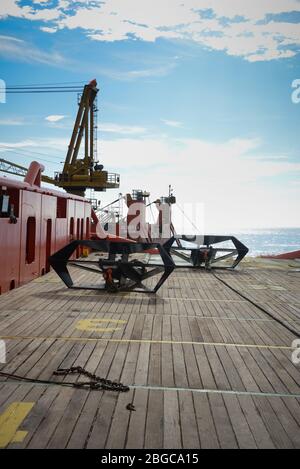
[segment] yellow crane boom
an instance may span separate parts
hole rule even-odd
[[[4,159],[0,158],[0,171],[6,173],[14,175],[16,175],[24,177],[27,175],[28,169],[28,168],[22,166]],[[45,175],[41,175],[41,180],[46,183],[53,184],[55,184],[55,179]]]
[[[69,193],[84,196],[86,189],[92,189],[96,191],[104,191],[111,188],[119,188],[120,182],[120,178],[119,174],[113,173],[109,173],[103,169],[103,165],[97,161],[97,123],[96,119],[97,111],[96,99],[98,91],[96,79],[84,86],[82,94],[79,101],[79,106],[71,138],[62,172],[56,172],[54,178],[48,176],[42,175],[42,181],[64,189]],[[27,168],[11,162],[4,159],[0,159],[0,171],[16,175],[25,176],[27,173]],[[84,155],[80,159],[79,154],[83,138],[84,140]]]
[[[96,158],[97,125],[95,119],[97,110],[96,99],[98,91],[96,80],[92,80],[89,84],[85,85],[80,99],[78,111],[73,130],[62,173],[56,173],[55,180],[55,185],[63,188],[68,192],[83,196],[86,188],[103,191],[109,188],[118,188],[120,180],[119,175],[114,173],[109,173],[103,170],[103,165],[99,165]],[[84,154],[83,158],[79,158],[79,151],[84,137]]]

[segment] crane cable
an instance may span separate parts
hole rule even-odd
[[[122,195],[122,196],[115,200],[103,207],[99,208],[100,211],[102,211],[114,204],[122,200],[122,198],[123,200],[125,196]]]
[[[50,86],[69,85],[78,85],[85,84],[89,81],[87,80],[85,81],[77,81],[63,82],[49,83],[45,83],[23,84],[19,84],[9,85],[7,86],[13,88],[16,87],[31,87]]]
[[[24,85],[6,86],[5,90],[7,94],[40,93],[51,93],[74,92],[82,92],[82,86],[76,85],[69,86],[63,85],[65,86],[53,85],[45,85],[41,84],[39,85]]]
[[[21,157],[25,158],[30,159],[30,155],[24,154],[22,152],[14,151],[13,153],[19,157],[21,156]],[[51,161],[41,157],[39,157],[39,160],[55,165],[58,165],[59,163],[55,161]],[[13,162],[8,161],[8,163],[13,164]]]
[[[47,93],[63,93],[74,92],[78,93],[82,91],[81,87],[80,89],[66,89],[62,90],[58,89],[54,90],[53,89],[49,90],[21,90],[23,91],[10,90],[6,89],[6,94],[28,94]]]
[[[29,150],[18,147],[11,147],[6,145],[0,144],[0,151],[3,147],[3,149],[12,153],[16,153],[26,157],[30,157],[32,154],[40,156],[50,157],[55,159],[58,160],[58,159],[61,160],[62,159],[57,156],[56,156],[49,154],[33,151]],[[28,155],[25,153],[29,153]]]
[[[194,228],[195,228],[197,232],[200,232],[201,231],[185,213],[183,209],[180,207],[178,203],[176,205],[179,209],[185,218],[190,222],[193,227]]]
[[[151,208],[150,209],[150,210],[152,217],[153,222],[155,223],[155,219],[152,209],[152,205],[154,202],[151,203],[146,206]]]

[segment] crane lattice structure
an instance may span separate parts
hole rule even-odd
[[[97,161],[97,98],[98,91],[96,79],[85,85],[78,101],[79,106],[70,142],[62,171],[55,173],[54,178],[48,176],[42,175],[42,181],[63,188],[66,192],[84,197],[86,189],[91,189],[95,191],[104,191],[111,188],[119,188],[120,182],[120,174],[105,172],[103,165]],[[15,175],[26,176],[27,172],[27,168],[4,159],[0,159],[0,171]],[[54,90],[50,89],[37,90],[36,92],[52,92],[63,91],[59,88]],[[79,155],[82,143],[84,148],[82,158]],[[12,92],[29,92],[26,88]]]

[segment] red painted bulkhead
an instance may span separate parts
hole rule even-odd
[[[41,187],[25,182],[21,182],[5,178],[0,178],[0,185],[1,193],[9,196],[10,204],[14,204],[14,212],[17,222],[12,224],[10,217],[0,216],[0,294],[22,285],[44,274],[49,271],[48,256],[67,244],[73,239],[88,239],[90,235],[91,209],[90,203],[83,198]],[[77,255],[82,254],[78,251]]]

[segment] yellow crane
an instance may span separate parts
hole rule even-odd
[[[69,193],[84,196],[86,189],[92,189],[96,191],[104,191],[111,188],[119,188],[120,182],[120,178],[119,174],[113,173],[108,173],[97,160],[97,108],[96,99],[98,91],[96,80],[93,80],[84,86],[79,102],[79,106],[71,138],[62,172],[56,172],[54,178],[48,176],[42,175],[42,181],[64,189]],[[0,159],[0,171],[12,174],[25,176],[27,172],[27,168],[4,159]],[[80,158],[79,153],[84,138],[84,155]]]

